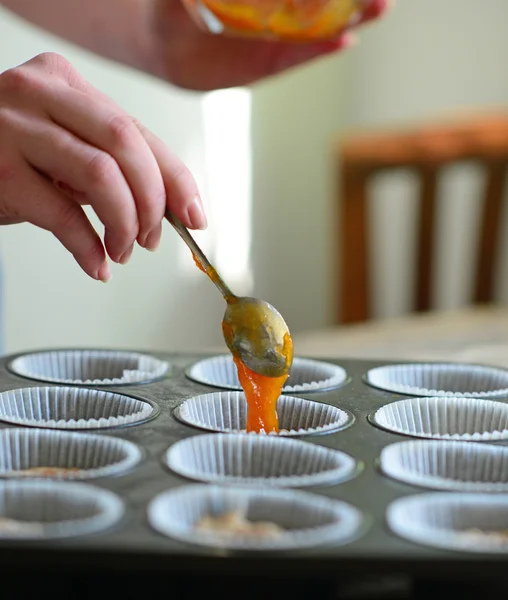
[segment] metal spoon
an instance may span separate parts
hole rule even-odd
[[[225,342],[233,355],[239,358],[250,370],[268,377],[279,377],[288,373],[293,359],[293,347],[289,329],[279,312],[270,304],[259,299],[234,295],[208,260],[189,232],[177,217],[167,210],[165,216],[190,249],[198,266],[206,273],[219,290],[227,303],[222,325]]]

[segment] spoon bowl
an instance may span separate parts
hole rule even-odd
[[[222,326],[225,341],[233,356],[238,357],[251,370],[259,374],[269,377],[280,377],[288,372],[293,360],[293,347],[288,327],[280,313],[268,302],[256,298],[246,297],[232,297],[227,304]]]
[[[293,346],[288,327],[279,312],[269,302],[249,297],[239,297],[233,294],[203,253],[189,232],[177,217],[167,210],[166,217],[190,249],[197,265],[219,289],[227,304],[222,325],[225,342],[234,357],[239,358],[248,369],[262,376],[275,378],[288,374],[293,358]]]

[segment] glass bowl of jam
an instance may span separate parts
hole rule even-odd
[[[197,24],[203,29],[211,33],[270,39],[292,42],[311,42],[332,39],[347,27],[357,22],[371,0],[183,0],[189,12]]]

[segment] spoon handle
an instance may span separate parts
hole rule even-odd
[[[165,215],[166,218],[172,225],[191,251],[196,261],[204,272],[208,275],[211,280],[216,286],[227,301],[235,297],[235,296],[227,285],[222,279],[207,258],[187,229],[176,216],[167,209]]]

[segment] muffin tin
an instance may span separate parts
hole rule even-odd
[[[348,577],[398,574],[423,580],[436,578],[436,565],[446,563],[446,578],[462,579],[466,568],[469,577],[503,579],[508,549],[503,537],[508,528],[508,453],[503,416],[508,408],[508,396],[490,387],[482,399],[472,381],[473,396],[462,390],[446,389],[420,397],[384,390],[369,383],[369,372],[391,364],[381,361],[323,359],[324,365],[335,365],[341,377],[334,386],[316,390],[312,381],[299,383],[303,388],[285,392],[279,411],[291,410],[298,426],[284,435],[259,435],[242,433],[242,392],[196,381],[196,366],[217,357],[204,354],[153,354],[154,364],[166,364],[165,374],[149,381],[83,384],[30,379],[14,372],[23,361],[19,355],[0,359],[0,452],[3,471],[44,465],[45,459],[33,456],[44,446],[53,466],[76,466],[91,470],[81,483],[27,476],[14,481],[0,471],[0,526],[3,515],[3,497],[14,492],[29,501],[38,488],[47,494],[93,497],[105,502],[108,518],[90,529],[72,525],[72,510],[62,536],[29,535],[14,541],[0,534],[0,555],[6,567],[19,571],[43,559],[47,570],[65,568],[88,573],[118,568],[132,573],[146,572],[183,577],[211,574],[227,579],[233,573],[246,575],[318,577],[338,581],[347,571]],[[256,519],[273,521],[285,531],[276,539],[253,542],[252,538],[198,533],[194,527],[196,520],[212,511],[216,516],[239,509]],[[118,444],[117,463],[127,459],[127,467],[108,471],[108,460],[65,461],[52,444],[64,454],[87,447],[86,436],[92,453],[96,436]],[[109,419],[107,412],[97,419],[93,401],[102,395],[101,411],[114,406],[148,407],[142,419]],[[431,415],[431,405],[440,416],[438,440],[420,438]],[[78,425],[91,419],[102,425],[89,432]],[[55,397],[66,399],[57,412],[51,402]],[[482,535],[481,528],[499,529],[499,535]],[[38,409],[31,415],[29,397],[37,398]],[[447,406],[454,407],[465,421],[455,420]],[[459,514],[452,524],[442,514]],[[129,442],[123,456],[121,439]],[[433,363],[425,363],[425,369],[432,373]],[[429,379],[428,391],[436,391]],[[463,364],[461,376],[470,368]],[[470,371],[482,375],[475,365]]]

